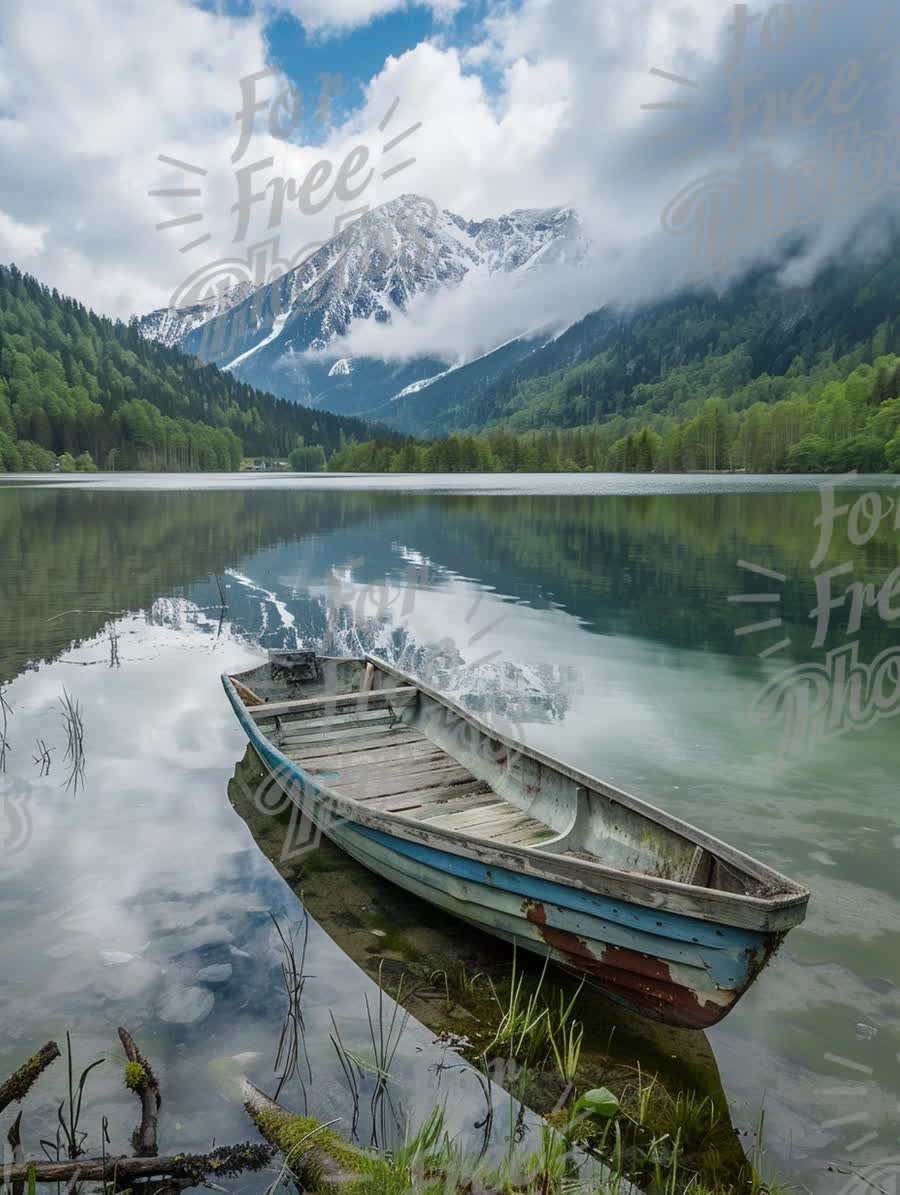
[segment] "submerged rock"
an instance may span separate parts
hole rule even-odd
[[[197,974],[196,978],[198,982],[216,984],[225,982],[231,978],[234,970],[229,962],[224,964],[210,965],[200,970]]]
[[[176,989],[171,992],[162,1003],[159,1013],[162,1020],[174,1024],[198,1024],[210,1014],[215,1002],[214,994],[205,988],[192,986]]]

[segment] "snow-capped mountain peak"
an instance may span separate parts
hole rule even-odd
[[[346,335],[357,321],[389,322],[416,297],[459,286],[466,278],[518,275],[530,285],[533,273],[550,264],[582,261],[588,248],[577,213],[572,208],[520,209],[494,218],[471,220],[438,207],[420,196],[406,194],[364,214],[295,269],[259,289],[246,282],[203,304],[151,313],[138,325],[145,336],[182,347],[231,371],[248,382],[305,403],[350,412],[375,407],[421,379],[431,379],[445,371],[449,362],[429,358],[406,367],[343,356],[336,363],[310,359]]]

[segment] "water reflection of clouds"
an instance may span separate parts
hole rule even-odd
[[[212,650],[202,630],[187,623],[174,630],[129,619],[119,629],[135,632],[142,659],[123,658],[121,669],[71,666],[96,655],[98,641],[75,648],[56,664],[21,676],[12,686],[19,739],[50,732],[63,683],[78,695],[85,709],[87,784],[76,798],[60,789],[58,768],[30,789],[37,816],[32,840],[0,874],[0,969],[5,999],[0,1071],[13,1070],[23,1050],[71,1028],[80,1064],[113,1050],[116,1024],[128,1026],[158,1069],[169,1115],[163,1131],[166,1147],[186,1148],[248,1136],[245,1115],[216,1075],[245,1068],[263,1086],[272,1086],[271,1074],[283,1011],[279,948],[268,913],[296,922],[303,907],[258,849],[225,797],[226,786],[245,741],[221,693],[219,670],[247,667],[259,656],[226,633]],[[311,1111],[325,1119],[347,1117],[348,1098],[329,1038],[332,1011],[348,1044],[364,1051],[368,1036],[363,997],[374,1000],[377,988],[333,943],[321,927],[311,924],[304,1012],[315,1081]],[[408,1028],[395,1070],[398,1119],[415,1123],[446,1095],[450,1131],[470,1131],[481,1107],[480,1085],[466,1069],[445,1071],[441,1064],[456,1061],[415,1023]],[[85,1112],[89,1123],[110,1112],[114,1138],[125,1141],[135,1112],[114,1064],[95,1071]],[[50,1071],[32,1107],[50,1123],[53,1100],[62,1097],[62,1076]],[[305,1098],[295,1083],[284,1091],[285,1101],[300,1109]],[[0,793],[20,782],[17,771],[0,779]],[[16,753],[13,767],[24,766],[23,752]]]

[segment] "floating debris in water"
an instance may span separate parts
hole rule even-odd
[[[878,1035],[878,1028],[862,1022],[856,1024],[856,1036],[858,1040],[874,1040]]]

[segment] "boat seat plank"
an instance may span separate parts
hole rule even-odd
[[[331,729],[337,730],[367,726],[389,725],[399,721],[389,708],[365,711],[359,710],[346,713],[324,715],[320,717],[308,716],[293,719],[288,715],[279,718],[281,729],[290,733],[304,734]]]
[[[371,691],[327,695],[282,702],[270,702],[260,706],[247,707],[249,713],[257,723],[288,714],[300,715],[305,712],[312,714],[327,714],[348,708],[373,709],[385,708],[389,705],[399,705],[418,698],[418,691],[414,686],[407,685]]]

